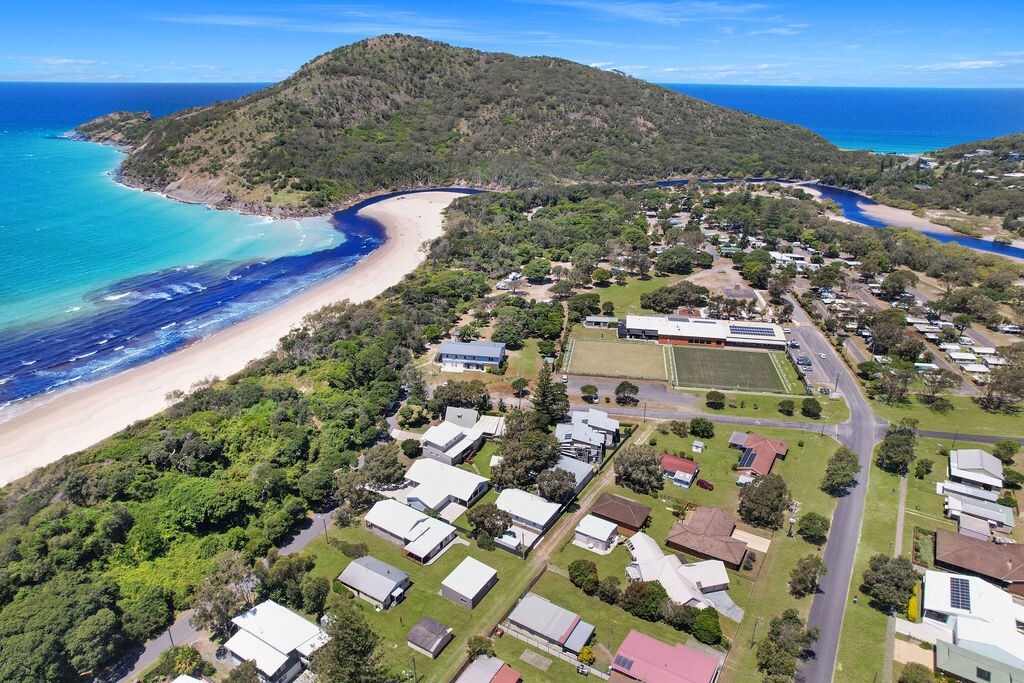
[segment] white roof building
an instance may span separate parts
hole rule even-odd
[[[949,475],[952,480],[970,484],[981,487],[998,489],[1002,487],[1003,481],[1003,466],[1000,460],[986,451],[979,449],[961,449],[949,452]]]
[[[509,513],[515,524],[524,525],[533,530],[542,531],[547,529],[557,516],[560,508],[558,504],[550,502],[539,496],[522,490],[509,488],[501,491],[495,503],[498,508]]]
[[[613,522],[588,514],[582,518],[575,531],[591,538],[608,539],[617,534],[617,525]]]
[[[498,577],[496,570],[472,557],[466,557],[442,582],[442,595],[458,603],[472,608],[497,581]]]
[[[988,501],[953,493],[947,492],[945,502],[946,514],[951,518],[958,519],[964,514],[987,520],[991,526],[996,528],[1007,527],[1011,528],[1015,527],[1014,512],[1012,508]]]
[[[965,649],[1014,667],[1024,667],[1024,635],[1020,631],[1024,626],[1024,606],[1017,604],[1009,593],[977,577],[929,570],[925,572],[923,602],[925,620],[947,632],[945,640]]]
[[[238,663],[252,660],[265,679],[278,683],[293,680],[301,670],[302,664],[330,638],[326,633],[316,625],[274,601],[267,600],[231,620],[238,630],[224,645]]]
[[[456,536],[456,528],[451,525],[392,499],[385,499],[376,503],[365,515],[365,521],[370,530],[380,531],[404,545],[404,549],[407,555],[418,561],[426,562],[441,551]]]
[[[976,355],[972,353],[952,351],[948,353],[948,357],[954,362],[958,364],[969,364],[974,363],[978,360]]]
[[[415,461],[405,475],[405,479],[417,485],[405,497],[411,506],[418,500],[423,507],[441,510],[444,506],[453,501],[466,506],[470,505],[487,491],[489,483],[486,478],[463,469],[449,465],[433,459],[423,458]]]
[[[627,336],[669,342],[683,340],[690,342],[730,346],[785,349],[787,341],[781,326],[771,323],[760,323],[683,317],[679,316],[649,316],[627,315],[625,326]]]
[[[681,561],[678,555],[665,553],[654,539],[643,532],[638,532],[627,539],[626,544],[633,558],[633,562],[627,568],[627,574],[632,581],[657,581],[662,585],[670,599],[681,604],[703,608],[712,605],[703,593],[726,589],[729,583],[729,578],[724,564],[718,560],[709,560],[686,564]]]

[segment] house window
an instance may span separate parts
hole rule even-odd
[[[976,676],[979,680],[984,681],[991,681],[991,672],[987,670],[977,667],[976,670]]]

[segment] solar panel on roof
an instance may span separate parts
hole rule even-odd
[[[756,457],[756,453],[751,449],[746,449],[740,459],[738,467],[741,468],[748,467],[752,464]]]
[[[967,579],[956,577],[950,577],[950,603],[953,608],[970,611],[971,607],[970,589],[970,585]]]
[[[614,665],[626,670],[630,670],[635,661],[621,655],[616,655],[614,659]]]
[[[774,337],[775,335],[774,329],[769,327],[760,327],[745,325],[730,325],[729,328],[731,334],[737,334],[768,337]]]

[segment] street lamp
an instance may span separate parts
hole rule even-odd
[[[793,527],[796,522],[797,521],[795,517],[790,517],[789,520],[789,525],[788,536],[791,537],[793,536]]]

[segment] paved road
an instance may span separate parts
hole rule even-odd
[[[813,598],[807,625],[820,628],[820,637],[813,650],[815,656],[802,665],[797,679],[811,683],[831,681],[836,660],[842,624],[860,531],[872,453],[875,445],[883,436],[886,423],[875,415],[859,390],[856,380],[828,342],[813,325],[800,307],[795,304],[793,334],[801,342],[801,350],[814,359],[814,368],[808,379],[826,381],[831,378],[845,398],[850,409],[851,420],[836,427],[836,439],[857,453],[862,468],[857,484],[848,494],[837,501],[828,541],[825,547],[824,560],[829,570],[820,583],[820,592]]]

